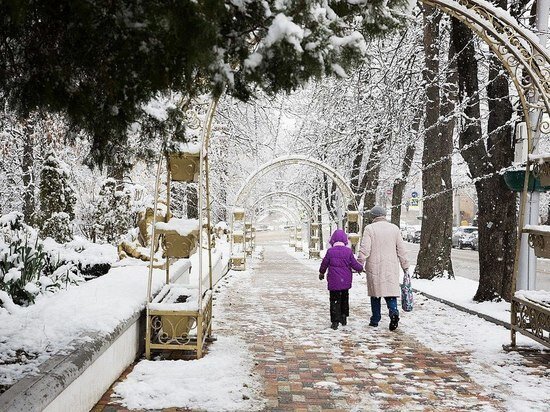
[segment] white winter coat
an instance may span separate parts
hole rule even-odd
[[[359,263],[364,264],[367,277],[368,295],[375,297],[387,297],[400,296],[399,278],[400,276],[400,265],[403,270],[407,270],[409,266],[404,245],[399,228],[395,225],[389,222],[383,216],[373,219],[373,223],[365,227],[359,250],[358,259]]]

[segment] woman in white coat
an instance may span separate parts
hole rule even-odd
[[[397,298],[400,294],[399,278],[400,274],[400,266],[404,271],[408,271],[409,266],[404,245],[399,228],[386,220],[386,210],[379,206],[375,206],[369,212],[373,219],[372,223],[365,227],[362,238],[358,258],[359,263],[364,264],[367,280],[368,291],[371,301],[372,314],[369,325],[376,328],[381,319],[381,298],[384,297],[389,310],[390,320],[389,329],[393,331],[397,328],[399,320],[399,312],[397,306]]]

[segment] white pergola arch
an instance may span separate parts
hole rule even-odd
[[[276,169],[284,166],[300,164],[312,167],[322,172],[328,177],[333,180],[342,194],[346,203],[352,206],[357,210],[358,208],[353,191],[345,179],[340,173],[330,166],[316,159],[301,155],[289,155],[279,157],[268,162],[259,167],[255,172],[251,174],[238,191],[235,202],[235,206],[243,206],[246,202],[246,197],[260,178],[272,171]]]
[[[283,191],[278,191],[274,192],[271,192],[264,195],[257,200],[251,205],[251,209],[253,210],[260,204],[266,200],[273,198],[278,198],[285,197],[294,200],[303,206],[306,210],[309,216],[309,221],[313,220],[315,215],[313,209],[303,198],[298,195],[291,192]]]
[[[284,215],[296,224],[298,224],[302,221],[299,215],[294,211],[288,207],[284,205],[278,204],[271,205],[267,205],[265,208],[261,208],[258,215],[269,212],[278,212]]]
[[[508,72],[518,92],[528,131],[528,146],[531,153],[533,142],[533,136],[538,129],[546,132],[550,131],[550,124],[548,119],[543,120],[542,113],[550,114],[550,56],[544,45],[540,44],[536,36],[528,30],[520,26],[516,20],[501,9],[485,1],[475,0],[460,0],[456,1],[442,0],[419,0],[420,2],[434,7],[458,19],[480,37],[486,43]]]

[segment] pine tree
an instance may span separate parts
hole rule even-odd
[[[42,236],[54,238],[57,242],[68,242],[72,237],[70,223],[75,217],[74,211],[76,202],[76,198],[74,190],[70,184],[69,179],[69,174],[65,165],[58,159],[53,151],[49,151],[47,155],[41,171],[40,190],[40,202],[41,206],[40,225],[42,229]]]
[[[111,243],[116,243],[129,229],[133,221],[132,195],[130,190],[123,187],[119,187],[114,179],[109,178],[105,181],[100,190],[98,201],[96,205],[94,214],[95,222],[95,232],[96,240]]]

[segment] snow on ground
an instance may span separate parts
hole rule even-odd
[[[237,337],[217,335],[217,341],[208,347],[208,352],[202,359],[189,361],[179,360],[161,360],[151,361],[143,360],[139,362],[125,380],[117,385],[114,390],[113,400],[130,409],[193,408],[212,411],[249,411],[262,409],[265,403],[258,396],[261,380],[252,372],[254,364],[246,343]],[[252,276],[254,263],[252,259],[247,262],[249,269],[245,271],[230,271],[214,288],[214,303],[215,323],[225,316],[223,311],[218,311],[225,291],[235,282],[240,282]],[[219,249],[224,261],[229,255],[229,245],[222,242]],[[262,248],[258,247],[255,253],[256,258],[261,258]],[[198,255],[193,255],[191,261],[198,261]]]
[[[432,280],[422,279],[412,279],[412,286],[414,289],[451,302],[466,308],[492,317],[499,320],[510,323],[510,303],[505,301],[497,302],[475,302],[473,299],[478,287],[478,282],[467,278],[457,276],[455,279],[448,279],[440,278]]]
[[[544,366],[540,375],[527,373],[522,355],[514,352],[505,352],[501,345],[510,343],[510,332],[506,329],[474,316],[454,309],[416,294],[416,301],[421,310],[427,312],[421,316],[407,316],[407,320],[400,326],[405,332],[416,335],[423,344],[436,351],[452,353],[466,351],[470,351],[471,355],[467,357],[458,357],[460,366],[481,386],[485,388],[486,395],[500,396],[496,393],[506,392],[505,401],[510,411],[547,411],[550,403],[550,368]],[[543,350],[541,345],[519,334],[517,344]]]
[[[89,341],[91,336],[104,336],[114,331],[116,327],[145,306],[147,286],[148,270],[146,266],[127,266],[112,268],[109,273],[78,286],[51,295],[39,297],[34,305],[19,308],[13,315],[4,311],[0,311],[0,385],[10,385],[27,374],[38,372],[39,365],[53,355],[74,349],[73,345],[79,341]],[[154,272],[153,291],[157,292],[163,286],[166,272],[157,268]],[[188,260],[180,260],[173,265],[172,274],[178,274],[189,265]],[[25,352],[22,363],[6,364],[1,363],[13,361],[21,350]]]
[[[78,342],[89,341],[91,336],[104,336],[114,331],[117,326],[145,307],[147,290],[148,268],[147,263],[131,259],[126,259],[115,264],[108,274],[52,295],[42,295],[38,297],[36,303],[28,307],[15,307],[11,315],[5,310],[0,310],[0,385],[10,385],[28,374],[37,373],[40,365],[53,355],[65,353],[73,349]],[[183,279],[192,287],[198,287],[198,254],[193,254],[189,260],[181,259],[172,264],[170,272],[173,279],[179,280]],[[229,258],[229,243],[217,238],[217,246],[212,255],[215,275],[214,282],[218,280]],[[161,269],[155,269],[152,291],[155,295],[164,285],[165,271]],[[203,266],[208,268],[208,252],[203,250]],[[188,265],[192,265],[191,275],[187,277]],[[203,282],[203,290],[209,287]],[[203,281],[207,281],[207,275]]]
[[[258,382],[252,373],[253,364],[245,343],[238,338],[221,336],[210,346],[206,356],[198,360],[174,360],[140,361],[126,379],[115,387],[115,396],[121,398],[122,405],[131,409],[155,409],[178,407],[215,411],[257,410],[262,408],[263,404],[256,396]]]
[[[401,320],[399,329],[429,348],[440,353],[457,354],[457,362],[475,382],[485,389],[484,395],[503,400],[510,411],[547,411],[550,403],[550,367],[540,366],[538,372],[526,369],[524,356],[514,352],[505,352],[501,345],[510,343],[510,332],[505,328],[427,298],[415,293],[415,309],[409,313],[401,312]],[[477,288],[477,282],[462,278],[453,280],[439,279],[435,281],[421,281],[413,278],[413,287],[503,320],[509,321],[509,303],[501,302],[474,303],[471,298]],[[350,292],[350,307],[368,306],[364,275],[357,275],[354,279],[354,285]],[[286,247],[287,252],[301,261],[303,265],[317,271],[321,261],[306,260],[303,254]],[[359,342],[368,334],[372,334],[372,329],[363,328],[351,330],[349,325],[343,329]],[[529,347],[535,350],[542,350],[542,346],[526,337],[518,334],[518,345]],[[336,359],[345,356],[336,344],[329,348]],[[315,294],[305,290],[304,299],[313,299]],[[373,353],[372,349],[364,355],[366,363]],[[320,332],[330,340],[331,330]],[[377,349],[383,353],[385,348],[391,353],[393,349],[382,347]],[[363,401],[369,405],[372,400],[367,398]],[[462,356],[462,352],[469,352],[469,356]],[[300,332],[290,330],[291,334]]]

